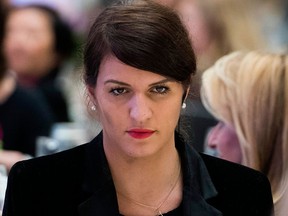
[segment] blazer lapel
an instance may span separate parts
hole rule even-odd
[[[86,149],[85,166],[85,176],[82,185],[83,197],[83,201],[78,207],[78,212],[80,216],[90,216],[103,215],[112,216],[118,215],[118,206],[115,188],[110,171],[106,157],[105,157],[102,140],[102,132],[97,137],[88,144]]]
[[[194,192],[190,193],[185,193],[184,191],[183,204],[184,216],[222,216],[222,213],[218,210],[212,206],[204,199],[203,198],[200,194]]]
[[[176,134],[175,139],[176,147],[179,153],[181,158],[181,162],[182,170],[184,178],[183,199],[183,208],[185,216],[219,216],[223,214],[207,202],[207,200],[218,195],[215,187],[210,177],[207,169],[204,162],[198,153],[194,150],[188,145],[184,143],[182,139]]]
[[[113,186],[109,186],[107,187],[102,189],[96,192],[89,198],[81,204],[79,205],[78,210],[80,216],[92,216],[101,215],[110,216],[114,216],[119,214],[118,209],[117,199],[115,194],[116,194],[114,190],[113,191]]]

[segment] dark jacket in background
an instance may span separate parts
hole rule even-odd
[[[71,121],[69,115],[67,99],[64,93],[63,86],[63,84],[59,78],[60,69],[56,68],[57,69],[52,70],[49,74],[41,79],[34,88],[34,90],[39,91],[43,96],[43,97],[46,101],[55,118],[56,123],[57,122],[69,122]]]
[[[0,104],[0,123],[3,133],[3,144],[2,148],[6,150],[14,150],[18,151],[35,156],[36,140],[38,136],[49,136],[51,128],[54,122],[54,117],[44,99],[40,95],[35,92],[30,91],[22,88],[18,86],[13,93],[4,103]]]

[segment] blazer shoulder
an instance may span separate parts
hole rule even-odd
[[[86,144],[67,150],[49,155],[42,156],[18,162],[14,164],[9,173],[10,176],[26,176],[31,178],[33,176],[39,176],[39,174],[43,175],[45,173],[50,174],[54,173],[58,171],[65,173],[65,170],[71,170],[75,169],[80,166],[84,161]]]
[[[214,178],[218,178],[223,179],[224,176],[227,180],[227,177],[232,183],[234,178],[237,182],[240,178],[243,182],[244,179],[250,180],[250,184],[254,182],[258,184],[262,182],[264,185],[268,184],[270,188],[270,183],[267,177],[262,173],[256,170],[240,164],[235,163],[222,159],[202,153],[200,153],[201,156],[207,168],[210,175]]]
[[[201,153],[200,154],[206,166],[212,181],[218,191],[218,195],[210,200],[210,202],[224,213],[224,215],[241,215],[252,215],[271,216],[274,210],[270,183],[266,175],[258,171],[242,165],[231,162]]]

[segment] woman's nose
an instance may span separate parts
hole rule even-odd
[[[130,104],[130,117],[134,120],[141,123],[151,118],[152,114],[152,110],[149,103],[148,99],[141,95],[142,96],[136,96],[131,99]]]
[[[217,136],[215,130],[217,130],[215,125],[213,128],[211,128],[206,137],[205,145],[204,150],[205,153],[216,157],[219,157],[219,154],[217,146]]]
[[[217,126],[214,126],[214,127],[210,129],[209,133],[207,135],[207,145],[211,148],[216,148],[217,144],[216,146],[217,140]]]

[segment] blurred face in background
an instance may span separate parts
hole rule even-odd
[[[11,12],[6,23],[6,35],[4,41],[4,52],[8,63],[8,67],[16,72],[20,76],[34,77],[35,78],[45,76],[48,72],[56,66],[57,56],[55,49],[54,36],[51,24],[50,17],[43,11],[33,8],[23,8],[21,9],[17,9]]]
[[[209,48],[212,39],[210,36],[209,27],[207,22],[207,18],[198,4],[197,1],[183,0],[181,0],[177,2],[176,9],[179,13],[190,35],[193,46],[197,55],[202,54],[206,54],[207,56],[207,51]]]
[[[172,7],[176,4],[177,1],[182,1],[180,0],[153,0],[156,2],[160,4]]]
[[[241,164],[242,160],[242,155],[240,146],[238,138],[233,127],[229,125],[222,122],[219,122],[216,126],[212,128],[208,135],[207,140],[207,145],[208,151],[211,150],[216,152],[215,156],[217,156],[223,159],[237,163]]]

